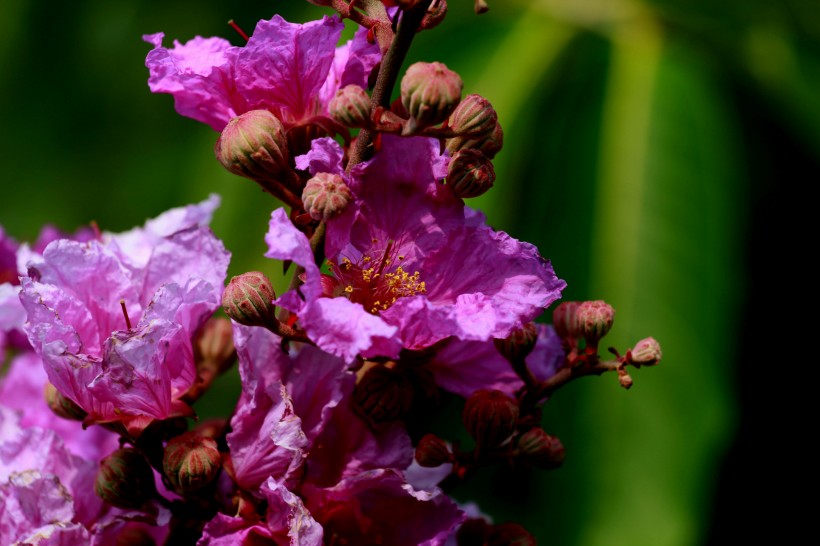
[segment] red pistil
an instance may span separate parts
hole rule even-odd
[[[133,327],[132,326],[126,307],[124,299],[120,299],[120,304],[122,309],[126,324],[128,330],[129,330]]]
[[[246,42],[249,41],[249,37],[238,25],[233,19],[232,19],[228,21],[228,25],[230,25]]]

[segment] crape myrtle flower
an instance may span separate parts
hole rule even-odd
[[[355,376],[341,359],[308,344],[284,353],[280,337],[266,330],[234,324],[243,388],[242,396],[231,421],[232,432],[227,436],[234,477],[238,486],[266,504],[267,510],[262,519],[251,520],[220,514],[205,526],[201,545],[290,543],[315,546],[341,540],[351,544],[393,544],[398,545],[439,544],[462,519],[461,513],[441,490],[417,491],[405,479],[402,471],[410,465],[413,453],[409,438],[401,425],[393,423],[372,429],[350,409]]]
[[[28,314],[26,330],[30,342],[43,361],[49,380],[60,393],[88,413],[87,423],[119,421],[136,433],[152,420],[190,413],[190,408],[179,399],[190,387],[196,376],[191,339],[198,328],[218,308],[230,255],[207,226],[219,200],[213,196],[202,203],[169,211],[139,228],[117,235],[107,235],[84,243],[67,240],[54,241],[46,247],[41,258],[28,261],[28,276],[22,278],[21,300]]]
[[[93,487],[99,462],[81,457],[69,450],[54,431],[31,426],[23,426],[18,413],[0,404],[0,544],[58,544],[115,546],[118,535],[126,529],[138,528],[161,541],[166,534],[170,513],[154,500],[138,510],[122,510],[107,506],[95,495]]]
[[[372,160],[355,166],[346,180],[354,198],[345,210],[327,222],[325,251],[332,275],[323,275],[314,261],[306,237],[295,229],[282,209],[273,212],[266,240],[269,248],[266,257],[293,261],[306,269],[301,293],[287,292],[276,303],[296,314],[307,335],[323,349],[350,362],[356,355],[396,357],[400,348],[422,349],[450,336],[462,340],[482,341],[506,337],[511,331],[532,320],[559,297],[566,283],[556,277],[549,262],[541,257],[535,247],[487,226],[482,214],[464,205],[441,180],[446,174],[446,157],[440,154],[438,141],[426,138],[401,138],[386,134],[381,136],[381,148]],[[315,139],[311,152],[296,159],[297,168],[343,175],[341,148],[331,138]]]
[[[269,110],[289,128],[309,121],[316,116],[329,117],[328,105],[338,89],[351,84],[367,87],[368,76],[381,57],[378,46],[368,43],[366,29],[361,29],[349,43],[336,48],[344,25],[338,17],[325,17],[321,20],[300,24],[289,23],[278,15],[267,21],[260,21],[246,44],[242,47],[232,46],[226,39],[197,37],[183,44],[176,41],[171,49],[162,46],[163,33],[143,36],[154,48],[145,59],[149,74],[149,87],[152,92],[173,94],[178,114],[206,123],[220,132],[231,119],[249,111],[259,109]]]

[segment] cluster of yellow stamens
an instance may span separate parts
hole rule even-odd
[[[391,270],[392,260],[391,256],[392,242],[389,242],[385,250],[378,259],[374,259],[370,256],[364,256],[356,263],[345,257],[338,265],[328,260],[328,264],[343,288],[344,295],[353,301],[362,304],[369,312],[374,314],[387,309],[399,298],[426,293],[426,283],[420,280],[420,274],[417,270],[411,274],[400,265]],[[400,262],[404,260],[404,256],[400,255],[394,257]]]

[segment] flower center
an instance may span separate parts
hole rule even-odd
[[[385,251],[376,251],[361,257],[356,263],[347,258],[342,258],[341,263],[328,262],[330,268],[339,283],[340,294],[361,305],[370,313],[376,314],[390,307],[399,298],[426,293],[426,283],[420,280],[420,274],[417,270],[411,274],[400,265],[405,256],[395,254],[393,241],[388,241]]]

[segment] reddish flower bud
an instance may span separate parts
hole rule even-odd
[[[374,424],[393,421],[400,419],[408,413],[412,405],[415,392],[411,381],[405,374],[382,365],[377,365],[368,369],[354,387],[353,398],[357,408],[361,414]]]
[[[54,414],[65,419],[78,421],[82,421],[87,417],[87,413],[79,406],[75,402],[64,396],[50,383],[46,383],[44,391],[44,396],[48,406]]]
[[[221,465],[221,457],[215,440],[192,431],[178,436],[170,440],[165,448],[163,460],[163,472],[175,489],[184,494],[194,492],[208,485],[216,477]]]
[[[329,111],[332,117],[337,121],[346,126],[363,128],[371,126],[371,99],[365,90],[357,85],[349,85],[338,90],[329,104]]]
[[[307,181],[302,194],[302,198],[305,209],[314,220],[326,221],[335,215],[341,213],[352,199],[352,194],[340,175],[328,173],[319,173]]]
[[[202,366],[215,369],[219,373],[226,371],[234,362],[236,356],[232,333],[232,326],[229,320],[221,317],[212,317],[203,326],[199,333],[195,343],[196,360],[198,368]]]
[[[452,138],[446,140],[446,149],[452,154],[463,149],[474,149],[480,151],[489,159],[493,159],[503,147],[503,131],[500,124],[497,122],[492,131],[484,136],[477,137],[459,136]]]
[[[556,437],[548,435],[542,428],[535,427],[523,434],[518,441],[518,449],[521,455],[534,465],[540,468],[548,469],[557,468],[563,464],[565,457],[565,450],[560,440]]]
[[[147,530],[143,527],[131,526],[126,525],[126,526],[116,532],[115,546],[158,546],[155,540]]]
[[[289,162],[288,140],[283,126],[280,120],[267,110],[254,110],[245,113],[229,121],[215,145],[215,154],[220,163],[232,173],[258,181],[278,181],[286,170],[290,169]]]
[[[519,408],[517,402],[500,391],[482,389],[471,395],[466,402],[462,415],[464,425],[470,435],[476,442],[478,449],[492,448],[500,445],[509,438],[515,429],[519,414]]]
[[[222,304],[227,315],[238,323],[251,326],[267,326],[274,318],[275,307],[272,302],[275,297],[274,291],[270,282],[265,275],[260,272],[249,272],[232,278],[223,293]]]
[[[613,321],[615,311],[611,306],[602,300],[581,302],[576,311],[576,323],[579,333],[586,339],[587,343],[596,346],[599,340],[605,336],[611,328]]]
[[[104,501],[113,506],[121,508],[140,508],[156,494],[156,489],[153,472],[148,462],[140,452],[132,448],[122,448],[113,452],[101,461],[95,483],[95,492]]]
[[[581,302],[571,301],[567,301],[559,304],[553,311],[553,326],[556,333],[561,339],[577,338],[579,335],[576,318],[576,311]]]
[[[492,162],[477,150],[461,150],[454,155],[449,164],[448,170],[447,183],[458,197],[465,198],[476,197],[483,194],[491,188],[495,180],[495,174]]]
[[[628,358],[630,363],[642,366],[651,366],[656,364],[662,359],[662,352],[659,344],[654,338],[650,337],[641,340],[630,350]]]
[[[513,362],[523,361],[532,351],[536,344],[538,336],[538,330],[534,322],[529,322],[522,328],[514,330],[507,338],[501,339],[494,339],[494,343],[496,348],[508,361]]]
[[[510,522],[492,526],[488,534],[485,546],[536,546],[537,542],[534,536],[518,524]]]
[[[436,467],[453,461],[453,455],[450,451],[445,441],[433,434],[425,434],[419,441],[415,451],[415,458],[419,465],[423,467]]]
[[[448,122],[449,127],[460,136],[469,136],[475,138],[481,137],[490,134],[495,128],[497,124],[497,114],[489,101],[483,97],[477,94],[472,94],[465,97],[458,105],[450,116]]]
[[[444,64],[436,62],[430,63],[418,62],[408,68],[401,82],[401,98],[403,106],[410,116],[410,124],[409,133],[412,134],[416,128],[422,128],[440,123],[446,119],[457,105],[461,97],[463,83],[459,75],[447,68]]]

